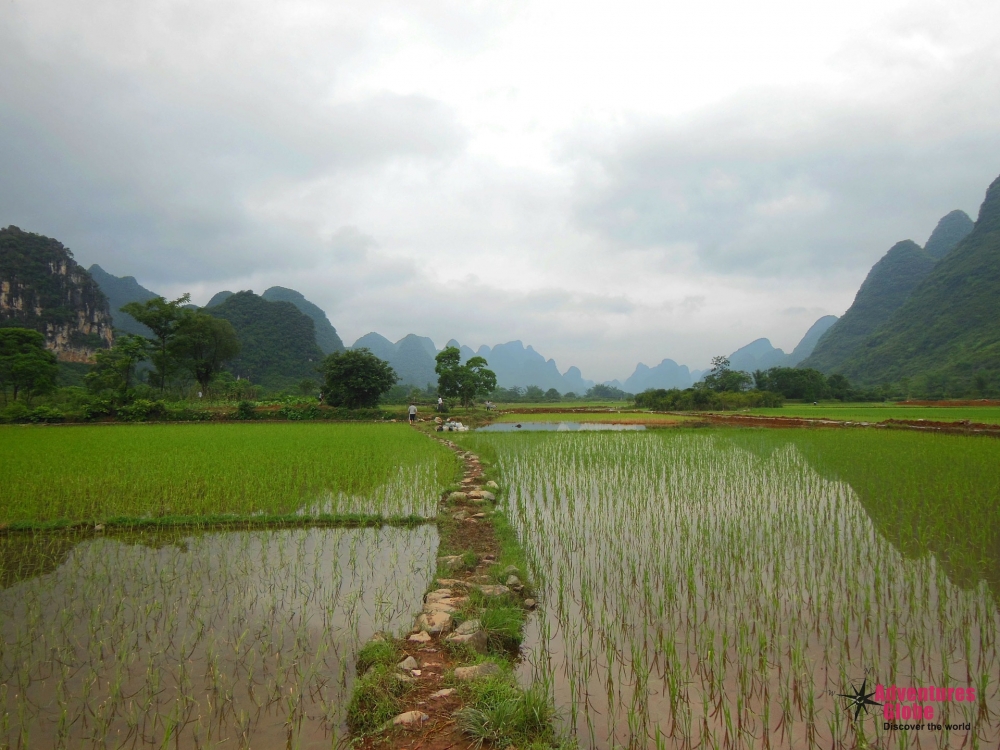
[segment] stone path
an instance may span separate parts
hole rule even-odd
[[[485,482],[479,458],[447,440],[440,440],[462,457],[464,468],[461,491],[451,493],[442,499],[439,510],[440,549],[475,553],[479,561],[473,570],[467,569],[461,555],[445,555],[439,558],[440,566],[450,571],[447,578],[438,578],[425,598],[422,612],[416,614],[414,629],[402,642],[404,657],[399,667],[401,678],[414,683],[405,700],[405,710],[393,720],[395,730],[364,739],[361,746],[410,750],[471,750],[475,744],[457,730],[453,714],[463,706],[459,691],[444,684],[444,675],[453,668],[457,679],[474,679],[495,666],[461,667],[445,646],[445,641],[460,642],[482,652],[486,651],[486,636],[475,620],[467,621],[455,628],[452,615],[466,603],[468,592],[474,588],[487,595],[501,595],[522,589],[516,576],[505,585],[496,585],[485,573],[495,563],[500,550],[491,521],[496,483]],[[528,599],[525,607],[532,608],[535,602]]]

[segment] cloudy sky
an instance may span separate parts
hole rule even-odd
[[[667,357],[697,367],[760,336],[789,351],[818,316],[845,311],[870,266],[898,239],[924,242],[939,217],[958,207],[974,216],[987,186],[1000,172],[1000,5],[993,0],[921,2],[902,0],[786,0],[674,2],[335,0],[284,2],[269,0],[0,0],[0,222],[61,239],[84,265],[95,263],[169,296],[189,291],[202,304],[217,290],[293,287],[324,308],[348,344],[372,329],[395,340],[410,332],[477,345],[519,339],[592,379],[626,378],[639,360],[652,365]]]

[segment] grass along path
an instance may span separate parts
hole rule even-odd
[[[424,610],[410,634],[401,640],[380,634],[363,648],[358,660],[358,677],[347,715],[355,744],[363,747],[420,748],[424,750],[478,750],[484,742],[496,747],[552,747],[557,745],[552,725],[553,705],[547,686],[537,684],[524,691],[518,685],[512,669],[522,641],[527,612],[535,606],[529,584],[523,583],[525,558],[514,533],[495,504],[496,483],[487,479],[478,458],[449,441],[440,441],[461,455],[465,467],[460,489],[444,494],[438,517],[439,545],[438,573],[425,598]]]

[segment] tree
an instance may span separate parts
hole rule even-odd
[[[632,398],[631,395],[616,387],[605,384],[597,384],[589,388],[584,397],[589,400],[627,400]]]
[[[171,356],[170,347],[186,311],[182,306],[190,301],[190,295],[186,294],[171,302],[162,297],[158,297],[142,302],[130,302],[120,309],[145,325],[153,332],[155,348],[150,357],[154,365],[161,392],[165,389],[167,379],[176,366],[175,359]]]
[[[0,328],[0,387],[6,405],[9,391],[15,401],[22,395],[29,406],[33,396],[54,390],[58,369],[55,356],[45,349],[45,338],[40,332],[22,328]]]
[[[468,407],[477,397],[485,396],[496,389],[496,374],[487,368],[488,362],[483,357],[475,356],[462,365],[460,350],[456,347],[447,347],[436,355],[435,371],[439,376],[438,391],[444,398],[459,398],[464,406]]]
[[[538,385],[528,385],[525,391],[524,397],[527,402],[532,403],[537,403],[544,400],[545,394],[543,390]]]
[[[710,372],[704,379],[704,387],[717,392],[740,392],[748,389],[752,382],[751,376],[745,372],[730,370],[730,360],[724,356],[717,356],[712,358],[711,363],[712,367]]]
[[[129,394],[138,364],[148,359],[150,342],[143,336],[127,334],[117,338],[113,349],[100,351],[95,354],[96,366],[86,375],[85,379],[88,389],[96,393],[111,389],[116,395],[119,403],[129,402]]]
[[[392,367],[386,362],[373,355],[367,348],[361,348],[332,353],[324,360],[321,368],[324,378],[322,397],[327,405],[351,408],[369,408],[377,406],[380,397],[396,383],[398,378]]]
[[[561,400],[561,396],[558,390],[554,388],[550,388],[549,390],[545,392],[544,397],[546,401],[556,402]]]
[[[235,357],[240,352],[241,346],[236,333],[229,321],[199,312],[193,312],[185,310],[178,323],[168,350],[177,363],[186,368],[198,382],[202,391],[206,392],[213,377],[222,370],[224,364]]]

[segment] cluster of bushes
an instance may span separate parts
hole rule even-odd
[[[637,407],[663,411],[730,410],[767,407],[781,407],[786,399],[813,401],[828,399],[856,402],[885,400],[890,392],[884,388],[864,390],[854,388],[843,375],[826,375],[814,369],[777,367],[765,371],[757,370],[753,374],[729,369],[726,358],[718,357],[713,360],[713,368],[703,381],[688,389],[664,389],[648,390],[634,397]]]

